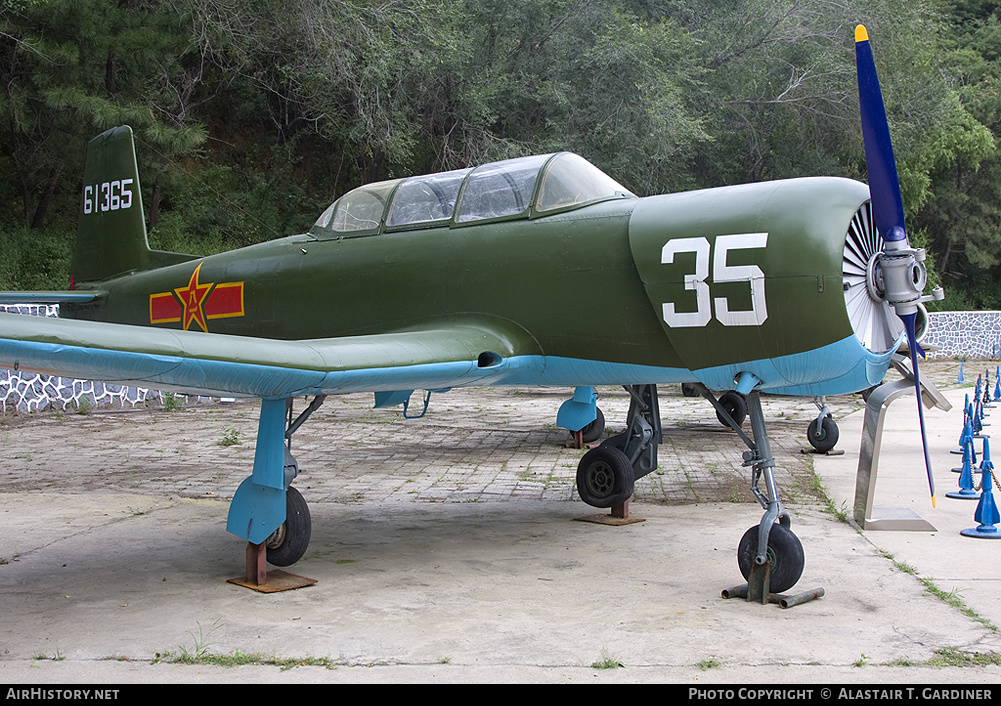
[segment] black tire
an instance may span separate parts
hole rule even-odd
[[[747,407],[745,397],[734,391],[727,391],[719,397],[718,402],[726,411],[738,426],[742,425],[747,415]],[[717,418],[721,425],[730,426],[722,414],[717,411]]]
[[[604,434],[605,428],[605,419],[600,408],[596,408],[597,415],[595,419],[581,430],[582,438],[583,443],[591,443],[599,439]]]
[[[813,420],[808,427],[807,436],[809,443],[819,452],[828,452],[834,448],[839,438],[839,430],[837,425],[829,415],[822,418],[819,430],[818,429],[817,419]]]
[[[276,566],[289,566],[297,562],[304,554],[308,547],[311,534],[311,518],[307,503],[299,492],[293,487],[289,487],[286,492],[286,502],[287,514],[286,521],[269,538],[266,542],[267,561]]]
[[[593,507],[607,508],[622,504],[633,495],[635,479],[634,470],[627,456],[621,450],[606,443],[587,452],[579,464],[577,474],[577,489],[582,500]]]
[[[698,389],[694,384],[690,383],[681,383],[681,392],[684,397],[691,398],[700,397],[701,395]]]
[[[776,523],[770,528],[768,543],[768,557],[772,564],[769,581],[769,592],[781,593],[793,587],[801,577],[805,562],[802,544],[793,532],[783,524]],[[757,552],[758,538],[758,525],[746,531],[739,543],[737,555],[738,565],[745,580],[749,578]]]

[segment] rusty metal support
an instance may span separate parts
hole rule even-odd
[[[777,604],[784,609],[790,608],[816,599],[825,595],[824,588],[816,588],[809,591],[803,592],[789,596],[784,594],[768,593],[759,601],[763,604]],[[723,599],[736,598],[744,598],[750,600],[759,600],[751,598],[748,583],[722,590]]]
[[[316,580],[277,570],[268,573],[266,561],[267,556],[266,543],[257,544],[248,543],[246,549],[246,568],[244,577],[227,579],[227,582],[264,593],[273,593],[305,587],[316,584]]]
[[[266,547],[266,543],[256,544],[248,542],[246,549],[246,582],[258,586],[262,586],[267,584]]]
[[[575,518],[576,521],[581,521],[614,526],[620,526],[637,523],[645,521],[645,518],[633,517],[629,517],[629,499],[622,503],[611,507],[608,514],[599,514],[586,516]]]

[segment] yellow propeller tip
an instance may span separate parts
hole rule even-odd
[[[931,496],[931,497],[933,508],[936,508],[936,499],[934,495]]]
[[[855,28],[855,41],[857,42],[868,41],[868,36],[867,31],[864,25],[860,24]]]

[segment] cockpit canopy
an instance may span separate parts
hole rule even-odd
[[[374,234],[379,232],[445,226],[460,226],[474,223],[543,216],[614,198],[635,198],[630,192],[582,157],[572,153],[562,152],[518,158],[486,164],[478,167],[367,184],[343,195],[322,214],[310,232],[317,237],[345,237]]]

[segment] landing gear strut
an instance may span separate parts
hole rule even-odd
[[[305,411],[292,421],[292,400],[266,399],[262,401],[252,476],[242,482],[231,502],[226,531],[247,540],[246,565],[246,579],[229,579],[233,583],[268,592],[310,585],[316,581],[276,571],[269,578],[264,560],[278,566],[289,566],[301,558],[308,547],[311,531],[311,520],[307,504],[300,493],[290,485],[298,473],[298,465],[291,453],[291,436],[324,401],[325,396],[316,396]]]
[[[778,497],[778,491],[774,476],[774,459],[771,452],[760,401],[760,392],[752,390],[746,395],[747,411],[750,418],[753,440],[744,434],[725,408],[714,399],[707,389],[703,394],[716,406],[717,412],[739,435],[749,450],[743,453],[744,465],[752,468],[752,492],[764,510],[761,522],[747,531],[739,543],[738,552],[738,566],[747,584],[724,591],[724,597],[737,596],[760,602],[779,602],[783,605],[794,605],[823,595],[823,588],[790,598],[778,594],[795,586],[801,576],[804,566],[804,556],[801,543],[789,528],[790,518]],[[763,491],[760,486],[763,479],[765,487]]]

